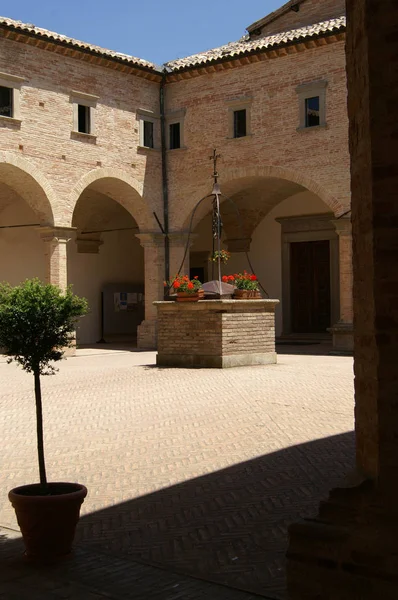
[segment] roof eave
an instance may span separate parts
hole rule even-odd
[[[293,40],[290,40],[286,42],[276,43],[263,48],[256,48],[238,54],[222,57],[212,59],[198,63],[177,68],[172,68],[170,75],[183,73],[192,70],[206,67],[235,60],[238,60],[245,57],[257,54],[261,54],[268,51],[276,50],[311,40],[334,36],[337,34],[346,32],[346,26],[345,26],[336,27],[329,31],[298,37]]]
[[[79,52],[107,60],[149,73],[162,77],[163,75],[162,71],[146,65],[143,65],[138,62],[107,54],[95,49],[82,46],[65,40],[61,40],[28,29],[24,29],[10,24],[4,23],[0,23],[0,29],[11,31],[19,35],[39,40],[46,41],[49,43],[66,48],[73,49]]]

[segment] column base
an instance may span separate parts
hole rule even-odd
[[[137,348],[144,350],[157,350],[157,320],[145,320],[137,327]]]
[[[352,355],[354,348],[354,337],[353,324],[351,323],[338,322],[337,324],[327,330],[332,334],[333,344],[333,349],[330,354],[345,354]]]
[[[293,524],[289,529],[290,542],[287,557],[287,571],[289,600],[317,600],[324,597],[330,600],[393,600],[397,599],[398,579],[396,545],[398,531],[397,508],[387,508],[371,481],[365,481],[361,484],[351,488],[338,488],[331,491],[329,498],[326,502],[321,502],[319,514],[316,519]]]

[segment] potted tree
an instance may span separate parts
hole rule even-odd
[[[82,485],[75,483],[47,483],[44,450],[41,381],[41,376],[54,374],[56,370],[53,363],[61,359],[66,348],[72,343],[76,320],[88,312],[86,299],[76,297],[69,288],[64,294],[58,287],[33,279],[15,287],[5,284],[0,284],[0,346],[9,358],[9,362],[16,361],[27,373],[33,373],[36,407],[37,442],[40,482],[15,488],[9,492],[9,498],[15,510],[26,548],[26,555],[31,558],[41,560],[53,560],[70,552],[76,525],[79,518],[80,509],[88,490]]]

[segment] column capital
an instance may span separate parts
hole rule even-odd
[[[352,234],[352,229],[351,218],[347,217],[343,217],[345,218],[333,219],[331,221],[336,229],[336,233],[340,236],[351,236]]]
[[[162,247],[164,244],[165,235],[163,233],[155,232],[146,232],[144,233],[134,234],[140,241],[141,246],[145,248]]]
[[[38,227],[37,230],[41,238],[44,242],[67,243],[74,237],[77,228],[71,227],[52,227],[44,226],[42,227]]]

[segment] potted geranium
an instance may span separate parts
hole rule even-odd
[[[188,275],[179,275],[177,274],[171,281],[165,282],[165,286],[172,290],[176,293],[177,301],[196,301],[203,297],[202,283],[199,280],[197,275],[192,279],[189,278]]]
[[[260,299],[261,297],[258,280],[256,275],[245,271],[243,273],[239,273],[232,275],[224,275],[221,279],[225,282],[234,285],[235,287],[234,297],[237,299]]]
[[[15,510],[26,548],[26,556],[38,560],[53,560],[70,552],[81,506],[87,493],[87,489],[83,485],[75,483],[53,483],[47,481],[44,450],[41,381],[41,376],[55,374],[54,363],[63,357],[65,348],[71,345],[77,319],[87,313],[87,300],[75,296],[69,288],[64,294],[57,286],[42,283],[35,278],[15,287],[5,284],[0,284],[0,346],[9,358],[9,362],[16,361],[27,373],[33,373],[36,407],[37,443],[40,482],[15,488],[9,492],[9,498]]]

